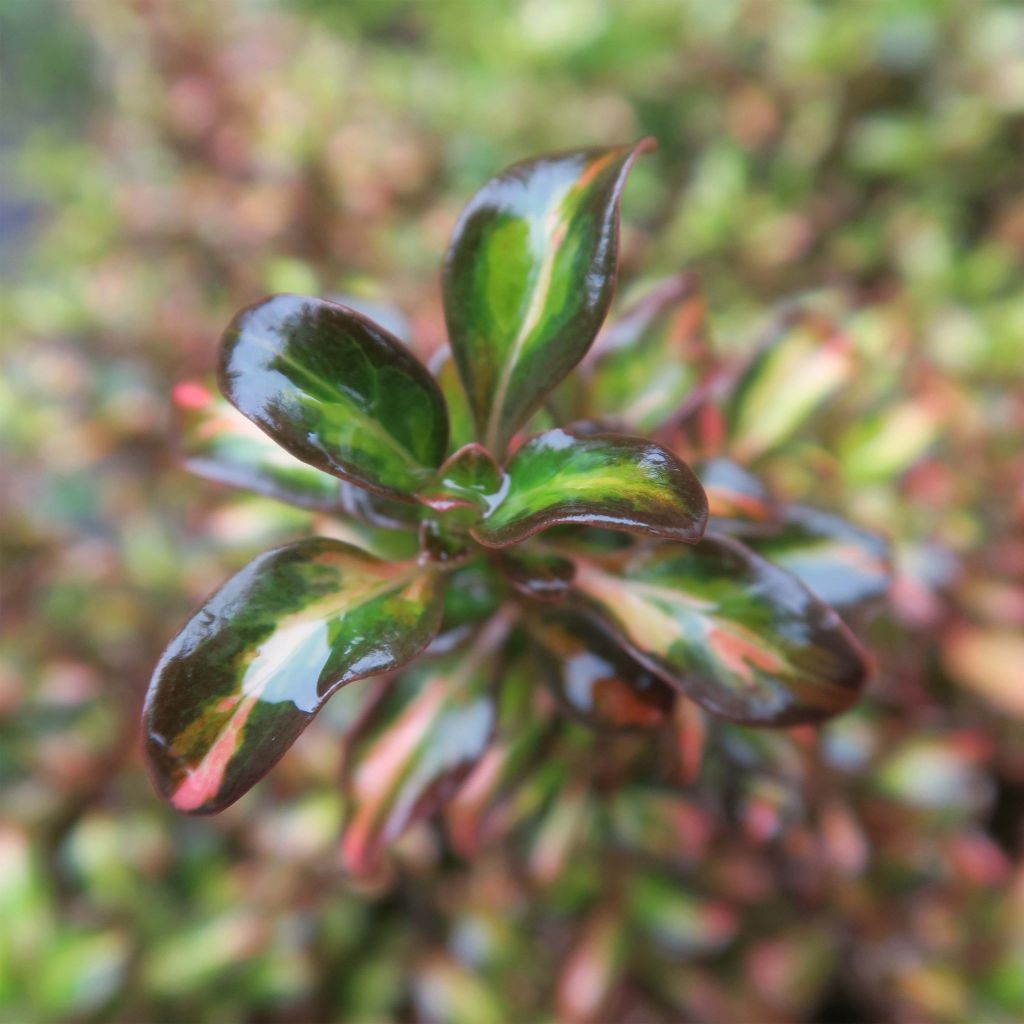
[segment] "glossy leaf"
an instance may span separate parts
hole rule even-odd
[[[699,539],[707,522],[707,501],[695,474],[672,454],[654,443],[640,439],[608,434],[581,436],[557,428],[530,439],[516,452],[507,467],[502,490],[490,501],[488,512],[472,532],[486,546],[501,547],[518,542],[539,531],[558,524],[582,524],[648,534],[691,543]]]
[[[218,590],[169,645],[151,681],[144,717],[147,756],[160,793],[178,810],[205,813],[220,810],[241,796],[279,759],[332,693],[351,680],[392,669],[411,659],[429,642],[440,622],[442,602],[437,576],[414,563],[386,563],[341,542],[313,537],[269,552],[254,560]]]
[[[680,274],[659,284],[600,334],[590,355],[587,416],[614,420],[641,433],[650,433],[675,412],[700,379],[708,361],[704,329],[704,305],[696,292],[696,281],[692,274]]]
[[[788,439],[830,397],[852,377],[855,367],[851,340],[840,332],[833,319],[810,308],[798,307],[781,315],[768,337],[737,380],[726,406],[730,452],[741,462],[748,462]]]
[[[501,486],[501,471],[488,451],[477,443],[470,443],[448,457],[437,472],[436,478],[417,495],[423,503],[438,512],[460,511],[472,514],[472,522],[487,508],[490,498],[497,493]]]
[[[481,632],[471,648],[453,660],[403,679],[372,736],[354,752],[347,766],[353,812],[343,840],[343,858],[347,869],[359,875],[372,870],[384,849],[415,822],[427,816],[452,797],[483,754],[493,736],[497,714],[495,688],[497,659],[510,622],[507,616],[497,616]]]
[[[618,252],[618,207],[622,188],[635,156],[652,146],[650,139],[633,146],[578,151],[530,160],[514,165],[487,183],[470,201],[456,225],[444,265],[443,290],[446,317],[454,355],[473,411],[479,438],[499,459],[512,435],[586,353],[605,316],[612,297]]]
[[[887,545],[881,538],[849,523],[840,517],[808,506],[794,505],[786,508],[778,531],[744,538],[745,542],[756,551],[793,574],[824,602],[839,610],[850,609],[884,596],[889,586],[890,574]]]
[[[855,703],[870,671],[864,653],[835,611],[820,601],[797,579],[734,541],[709,536],[693,549],[670,545],[646,546],[626,555],[614,569],[579,560],[575,584],[584,605],[606,622],[642,661],[712,713],[745,724],[788,724],[821,720]]]
[[[324,511],[337,509],[340,501],[339,490],[343,483],[335,477],[303,463],[287,452],[215,391],[213,387],[197,380],[179,383],[173,390],[172,397],[181,419],[186,466],[191,472],[212,481],[246,489],[302,507]]]
[[[230,401],[286,450],[310,465],[397,500],[407,500],[443,460],[447,444],[447,415],[443,397],[434,379],[401,342],[373,322],[348,308],[316,299],[292,295],[274,295],[239,312],[222,338],[219,371],[221,389]]]
[[[560,702],[573,716],[598,729],[657,729],[668,721],[675,699],[673,691],[657,676],[644,667],[591,623],[579,615],[546,613],[531,622],[531,632],[539,642],[538,656],[545,676]]]

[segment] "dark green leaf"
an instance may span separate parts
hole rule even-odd
[[[333,692],[350,681],[392,669],[411,659],[430,641],[440,622],[442,603],[437,576],[414,563],[387,563],[335,540],[312,538],[265,553],[233,577],[196,613],[166,650],[151,683],[145,710],[146,751],[159,791],[179,810],[204,813],[220,810],[241,796],[278,760]]]
[[[706,524],[708,502],[694,473],[666,449],[641,439],[608,434],[578,436],[557,428],[528,440],[509,462],[502,490],[490,501],[488,512],[472,532],[481,543],[497,548],[512,544],[552,525],[574,523],[650,534],[691,543],[699,539]]]
[[[409,500],[417,488],[427,481],[446,454],[448,425],[444,400],[434,379],[402,344],[382,328],[352,310],[321,300],[291,295],[277,295],[246,308],[233,320],[222,340],[219,377],[225,397],[285,449],[312,466],[397,500]]]
[[[644,545],[622,557],[614,570],[581,559],[577,565],[576,587],[585,606],[607,623],[640,659],[708,710],[730,720],[750,724],[789,724],[819,720],[848,708],[856,701],[870,672],[866,656],[835,611],[820,601],[798,580],[731,539],[709,536],[692,549],[673,545]]]
[[[469,203],[456,226],[445,261],[443,283],[445,310],[453,351],[476,422],[479,439],[500,458],[508,441],[549,393],[586,353],[604,318],[612,297],[618,251],[618,205],[626,175],[637,154],[651,147],[648,139],[636,145],[579,151],[527,161],[511,167],[484,186]]]

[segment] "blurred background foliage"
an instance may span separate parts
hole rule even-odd
[[[379,1020],[1010,1021],[1024,1019],[1024,583],[1024,288],[1024,7],[985,0],[518,0],[1,0],[0,247],[3,627],[0,668],[0,1019],[9,1020]],[[147,680],[162,647],[204,595],[264,546],[309,528],[310,516],[190,478],[177,465],[169,396],[174,382],[211,369],[216,338],[236,308],[269,290],[343,295],[400,309],[423,352],[444,342],[437,267],[459,207],[489,175],[524,155],[656,136],[659,151],[639,164],[625,196],[623,280],[697,270],[720,351],[742,351],[777,301],[807,289],[840,291],[862,362],[858,379],[833,399],[843,429],[781,448],[767,467],[785,496],[824,503],[889,537],[898,567],[889,610],[871,625],[880,678],[864,706],[820,731],[757,732],[690,721],[680,728],[704,755],[675,790],[613,779],[615,756],[578,728],[549,744],[512,816],[533,822],[526,837],[460,858],[433,824],[409,832],[383,877],[351,880],[338,869],[344,700],[333,704],[254,793],[215,819],[185,820],[156,800],[141,764],[137,721]],[[593,838],[596,825],[617,837],[611,852]]]

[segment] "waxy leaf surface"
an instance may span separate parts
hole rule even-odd
[[[644,546],[620,559],[614,570],[580,560],[575,585],[584,606],[599,616],[642,661],[712,713],[745,724],[790,724],[820,720],[845,709],[856,701],[869,673],[865,655],[835,611],[816,598],[799,580],[732,540],[709,536],[693,549],[672,545]]]
[[[219,810],[240,797],[276,762],[335,690],[353,680],[392,669],[411,659],[429,642],[441,621],[442,601],[437,576],[413,563],[387,563],[334,539],[310,538],[269,552],[254,560],[231,579],[191,619],[167,649],[151,681],[144,717],[147,755],[160,793],[178,810],[204,813]]]
[[[392,498],[407,501],[445,457],[448,428],[444,400],[434,379],[401,342],[362,315],[334,303],[293,295],[276,295],[244,309],[234,319],[222,338],[219,372],[221,389],[231,402],[286,450],[310,465]]]
[[[601,332],[589,356],[588,416],[621,422],[624,426],[642,433],[650,433],[677,410],[698,381],[708,361],[704,330],[704,309],[693,276],[683,274],[661,283]]]
[[[196,381],[178,383],[173,392],[173,399],[182,420],[186,466],[192,472],[206,479],[245,489],[301,507],[324,511],[337,509],[341,500],[338,492],[343,483],[338,478],[299,461],[276,443],[207,384]]]
[[[508,465],[501,492],[493,498],[482,522],[471,531],[486,546],[500,547],[516,543],[545,528],[559,524],[581,524],[655,535],[692,544],[702,536],[707,517],[707,499],[694,473],[673,454],[651,442],[636,438],[607,434],[580,436],[556,428],[528,440],[515,454]]]
[[[468,516],[468,521],[475,521],[481,512],[487,508],[490,498],[498,492],[501,486],[501,471],[488,451],[477,443],[471,443],[455,452],[442,464],[435,477],[418,495],[419,500],[432,509],[439,512],[459,512]]]
[[[768,559],[792,573],[823,601],[839,610],[850,609],[883,596],[887,591],[890,579],[887,545],[881,538],[849,523],[840,517],[808,506],[793,505],[786,508],[783,521],[777,531],[744,538],[745,543]]]
[[[618,205],[625,178],[636,155],[651,145],[646,140],[637,145],[579,151],[539,158],[514,165],[486,184],[470,201],[455,227],[443,270],[443,298],[452,348],[482,442],[500,459],[508,441],[547,395],[583,357],[597,333],[612,298],[618,251]]]
[[[497,718],[496,663],[507,625],[500,617],[490,621],[467,652],[421,672],[412,672],[396,687],[370,735],[354,750],[347,765],[352,813],[343,842],[343,858],[347,868],[358,875],[372,870],[384,849],[400,837],[407,827],[427,816],[452,797],[484,753],[494,733]]]

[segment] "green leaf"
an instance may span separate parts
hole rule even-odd
[[[174,386],[172,397],[181,419],[187,469],[201,477],[220,483],[243,488],[305,508],[326,511],[338,509],[340,481],[335,477],[297,460],[218,394],[211,386],[199,381],[187,381]]]
[[[739,377],[727,401],[725,409],[730,452],[740,463],[747,463],[787,440],[833,395],[852,378],[855,368],[852,342],[839,329],[833,318],[808,306],[797,306],[780,315],[756,353]]]
[[[394,499],[408,501],[445,457],[448,428],[444,400],[434,378],[396,338],[364,316],[334,303],[293,295],[276,295],[246,308],[236,316],[222,338],[219,373],[222,392],[236,407],[290,453],[314,467]]]
[[[490,547],[505,547],[555,524],[582,524],[655,535],[689,543],[698,541],[706,524],[708,502],[694,473],[671,452],[643,439],[607,434],[577,435],[556,428],[528,440],[509,461],[502,490],[492,498],[483,521],[470,531],[479,542]]]
[[[495,689],[497,660],[510,624],[510,616],[499,614],[484,627],[471,648],[437,666],[408,673],[396,686],[364,741],[356,746],[346,764],[351,812],[342,845],[342,858],[347,869],[357,875],[372,872],[384,850],[411,825],[428,816],[453,796],[485,751],[494,733],[497,716]]]
[[[787,507],[781,524],[776,532],[745,537],[744,541],[757,552],[794,575],[823,601],[839,610],[851,609],[882,597],[888,589],[891,576],[886,543],[881,538],[849,523],[840,517],[808,506],[795,505]]]
[[[419,500],[436,512],[452,512],[457,510],[472,514],[470,521],[475,521],[481,512],[487,508],[489,500],[501,488],[501,471],[488,451],[477,443],[470,443],[449,456],[437,472],[435,479],[417,495]]]
[[[574,717],[597,729],[655,729],[665,724],[671,714],[675,698],[673,691],[658,677],[645,668],[601,630],[579,614],[545,611],[544,615],[534,617],[530,623],[531,634],[539,641],[538,655],[543,673],[561,705]]]
[[[609,625],[638,658],[708,710],[727,719],[746,724],[792,724],[819,720],[844,710],[856,701],[870,672],[866,656],[836,612],[816,598],[800,581],[733,540],[709,536],[693,549],[670,545],[644,545],[618,559],[615,569],[579,560],[575,585],[584,606]]]
[[[618,205],[625,179],[636,155],[652,147],[649,139],[635,145],[576,151],[517,163],[487,183],[470,201],[456,225],[443,268],[443,290],[446,318],[453,351],[475,420],[479,439],[500,459],[508,441],[549,393],[583,357],[602,323],[612,298],[618,253]]]
[[[730,942],[738,930],[739,922],[737,913],[726,904],[694,895],[679,883],[678,879],[670,876],[638,874],[631,878],[627,912],[629,921],[675,957],[705,954],[719,950]]]
[[[494,614],[507,594],[502,579],[488,558],[476,557],[446,572],[447,583],[444,589],[442,625],[438,634],[427,650],[427,654],[443,654],[463,644],[483,622]]]
[[[311,538],[263,554],[235,575],[194,615],[168,647],[151,681],[144,716],[147,758],[160,793],[180,811],[206,813],[220,810],[244,794],[284,753],[332,693],[350,681],[396,668],[411,659],[428,643],[440,624],[442,601],[437,576],[414,563],[386,563],[339,541]]]
[[[611,419],[641,433],[651,433],[679,408],[683,400],[701,378],[708,359],[704,328],[704,305],[696,290],[696,280],[692,274],[681,274],[657,284],[649,294],[602,331],[588,357],[589,383],[587,417]]]
[[[454,358],[449,347],[445,347],[436,352],[430,362],[429,366],[442,392],[447,407],[449,420],[449,452],[454,452],[474,441],[475,435],[472,415]]]

